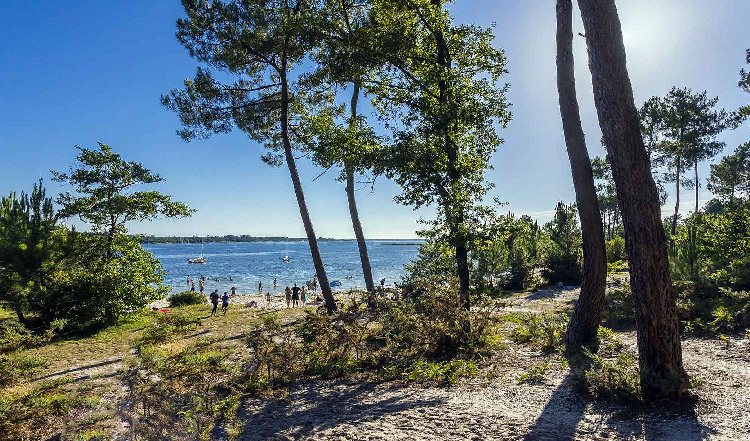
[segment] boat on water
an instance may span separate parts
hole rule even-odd
[[[291,260],[291,258],[287,255],[282,258],[283,263],[284,262],[290,262]]]
[[[206,264],[207,260],[203,254],[203,242],[201,242],[201,256],[196,258],[189,258],[188,261],[189,264]]]
[[[335,280],[331,282],[330,281],[330,286],[333,287],[337,287],[342,285],[341,281]]]

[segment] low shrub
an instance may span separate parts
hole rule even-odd
[[[418,359],[401,373],[402,379],[412,382],[423,383],[446,384],[454,384],[462,377],[472,377],[478,375],[478,368],[473,360],[456,359],[446,362],[430,361],[422,359]]]
[[[624,272],[628,269],[628,265],[627,261],[623,260],[618,260],[616,261],[607,263],[607,274],[610,275]]]
[[[539,347],[542,351],[551,352],[562,350],[562,338],[566,329],[568,321],[567,315],[560,313],[544,313],[540,314],[528,313],[515,315],[513,320],[519,325],[511,332],[510,338],[517,343],[527,343]]]
[[[156,321],[144,330],[137,343],[141,346],[162,343],[177,335],[183,334],[197,328],[201,323],[200,318],[194,318],[182,313],[163,313],[159,312]]]
[[[0,387],[4,387],[15,383],[21,379],[31,377],[45,367],[47,363],[43,360],[34,357],[19,350],[8,354],[0,355],[0,372],[3,372],[0,376]]]
[[[519,384],[528,383],[541,383],[544,379],[546,372],[550,369],[551,361],[548,359],[543,362],[536,363],[528,370],[520,374],[516,379]]]
[[[626,282],[622,287],[614,289],[608,289],[605,293],[603,315],[603,324],[610,328],[616,329],[620,329],[632,327],[635,323],[635,311],[630,286]]]
[[[207,301],[206,296],[200,293],[192,291],[183,292],[171,295],[168,299],[170,307],[184,306],[186,305],[205,304]]]
[[[583,353],[590,363],[590,367],[574,378],[573,384],[576,389],[597,398],[625,402],[632,402],[641,400],[639,371],[636,357],[627,353],[621,353],[613,359],[606,359],[599,355],[592,353],[584,348]]]

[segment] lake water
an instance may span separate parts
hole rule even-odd
[[[207,260],[207,264],[189,264],[187,259],[201,256],[201,244],[146,244],[142,246],[161,261],[166,273],[165,282],[172,286],[172,292],[180,292],[188,289],[186,279],[189,274],[196,282],[201,274],[207,277],[205,292],[210,292],[217,288],[221,292],[229,290],[232,285],[236,285],[239,293],[256,293],[258,288],[258,282],[262,281],[264,289],[273,291],[273,278],[277,277],[277,293],[294,283],[300,285],[313,277],[315,273],[311,255],[307,241],[288,242],[207,243],[203,245],[203,254]],[[356,241],[320,241],[319,245],[329,280],[342,282],[335,290],[340,290],[365,287]],[[385,276],[387,285],[391,285],[405,273],[404,266],[416,256],[417,242],[413,240],[373,240],[367,242],[373,276],[376,284]],[[282,260],[285,254],[292,258],[289,263]],[[213,281],[219,277],[219,282]]]

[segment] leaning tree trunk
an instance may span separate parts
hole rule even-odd
[[[661,222],[659,196],[651,171],[649,160],[640,131],[638,113],[634,103],[632,88],[627,70],[621,26],[614,0],[578,0],[585,30],[596,107],[604,141],[611,159],[612,170],[623,220],[631,277],[631,284],[636,311],[637,335],[642,394],[648,398],[676,395],[689,382],[682,364],[682,355],[674,295],[671,283],[665,233]]]
[[[584,261],[583,280],[579,297],[565,335],[565,342],[568,350],[575,351],[582,346],[595,342],[602,315],[606,280],[606,252],[602,219],[599,208],[591,164],[581,123],[575,83],[573,49],[572,12],[572,0],[557,0],[557,80],[560,110],[567,150],[571,168],[582,232]]]
[[[355,235],[357,241],[366,288],[368,292],[374,292],[375,288],[367,247],[363,231],[359,217],[356,203],[354,185],[354,169],[348,162],[345,167],[346,177],[346,190],[350,214]],[[353,84],[353,95],[351,101],[351,125],[356,127],[357,108],[360,86],[356,80]]]
[[[288,124],[289,93],[286,72],[286,58],[282,62],[280,81],[282,85],[281,98],[281,131],[285,157],[291,177],[296,197],[306,233],[316,273],[325,301],[328,312],[331,313],[337,309],[319,249],[318,243],[306,204],[303,191],[289,139]]]

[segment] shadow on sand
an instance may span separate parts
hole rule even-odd
[[[344,424],[351,426],[359,426],[368,421],[374,421],[384,416],[420,407],[426,408],[442,404],[443,400],[414,400],[406,394],[399,394],[385,398],[374,395],[379,389],[376,383],[348,385],[342,389],[328,383],[309,383],[293,392],[293,406],[288,400],[272,399],[257,401],[249,406],[244,406],[240,412],[240,420],[244,421],[243,434],[240,439],[245,441],[275,439],[306,439],[314,436],[314,434]],[[213,436],[220,440],[223,434],[214,432]]]
[[[695,402],[687,402],[680,404],[669,403],[651,406],[639,404],[628,406],[593,400],[589,397],[573,391],[570,384],[574,374],[570,373],[555,391],[524,441],[568,441],[580,439],[613,439],[659,441],[663,440],[686,441],[706,440],[713,431],[699,422],[695,413]]]

